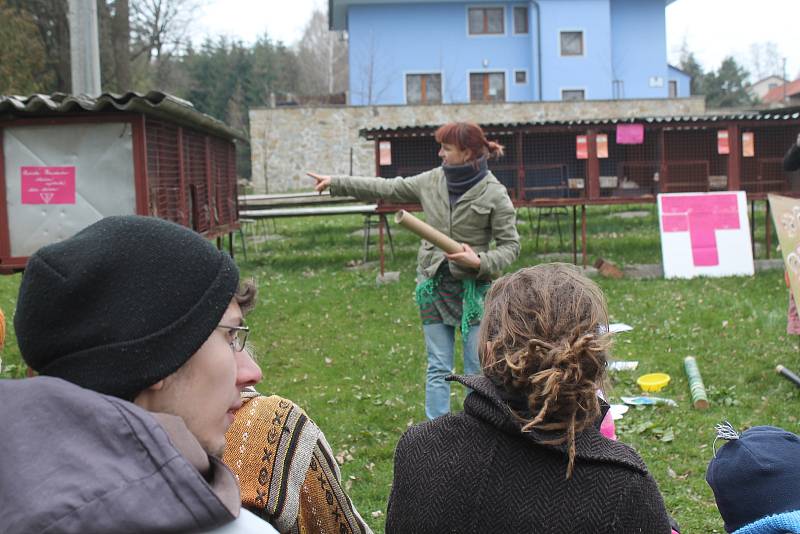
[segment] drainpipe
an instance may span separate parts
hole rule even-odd
[[[537,45],[536,43],[537,57],[537,84],[538,100],[543,101],[542,88],[542,63],[541,40],[541,33],[540,6],[536,0],[529,0],[531,9],[535,9],[536,13],[536,37]]]

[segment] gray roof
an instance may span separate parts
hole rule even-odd
[[[493,123],[482,123],[481,127],[495,133],[505,130],[523,130],[527,127],[548,126],[563,126],[567,127],[586,126],[610,126],[620,124],[641,123],[646,125],[655,124],[673,124],[677,126],[699,126],[709,123],[718,123],[734,121],[757,121],[772,122],[779,121],[800,120],[800,109],[794,108],[788,108],[781,110],[752,111],[733,113],[722,113],[686,116],[654,116],[596,119],[545,120],[537,121]],[[386,134],[393,137],[401,137],[418,135],[423,136],[433,135],[434,131],[441,124],[429,125],[404,126],[392,128],[366,128],[359,131],[360,135],[368,139],[374,139]]]
[[[227,125],[223,122],[195,109],[192,103],[169,94],[156,91],[151,91],[145,94],[130,92],[121,95],[110,93],[104,93],[96,98],[85,95],[74,96],[62,93],[44,94],[35,94],[28,96],[0,96],[0,118],[49,116],[80,113],[119,112],[138,113],[190,127],[224,138],[248,141],[246,134]]]

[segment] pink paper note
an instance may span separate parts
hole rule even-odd
[[[53,167],[47,166],[21,166],[21,204],[75,204],[75,166],[67,166]]]
[[[616,144],[642,144],[644,141],[644,126],[641,124],[618,124],[616,131]]]
[[[664,232],[689,232],[693,258],[694,266],[714,266],[719,264],[719,260],[715,232],[724,229],[740,229],[737,194],[713,194],[666,196],[662,198],[662,223]]]

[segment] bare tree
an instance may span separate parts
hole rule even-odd
[[[375,104],[389,87],[391,83],[391,79],[390,74],[392,70],[390,66],[379,60],[379,45],[376,40],[374,33],[370,31],[368,44],[360,51],[362,60],[360,63],[360,68],[358,74],[358,85],[356,94],[361,97],[363,104],[370,105]]]
[[[133,90],[131,72],[129,8],[129,0],[97,0],[97,4],[100,48],[101,69],[104,88],[122,93]]]
[[[761,43],[753,43],[750,47],[750,71],[757,81],[772,75],[783,76],[782,57],[777,46],[774,42],[769,41]]]
[[[302,93],[309,95],[337,94],[346,91],[348,83],[348,47],[346,41],[341,33],[329,30],[327,16],[319,10],[315,10],[305,27],[302,38],[298,44],[298,55],[300,86]]]
[[[149,61],[157,61],[180,50],[187,42],[188,27],[192,19],[192,15],[199,6],[199,2],[195,0],[134,0],[131,4],[131,18],[130,27],[135,43],[133,58],[145,53]]]
[[[115,70],[117,89],[122,92],[126,92],[132,90],[132,82],[130,64],[130,41],[129,0],[114,0],[113,5],[113,14],[111,20],[111,38],[115,64]]]
[[[200,6],[201,0],[130,0],[130,29],[132,37],[131,59],[137,74],[138,83],[142,83],[146,79],[148,86],[167,90],[176,85],[176,75],[173,58],[178,55],[189,43],[188,30],[193,15]]]

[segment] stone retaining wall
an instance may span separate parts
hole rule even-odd
[[[419,126],[445,123],[449,121],[466,120],[483,123],[520,122],[554,120],[621,118],[655,116],[699,115],[706,112],[703,96],[677,99],[616,100],[601,101],[504,103],[498,104],[462,104],[399,106],[354,106],[255,108],[249,111],[253,184],[257,192],[276,193],[311,189],[312,181],[304,173],[309,170],[329,174],[375,175],[374,143],[359,137],[358,131],[365,128]]]

